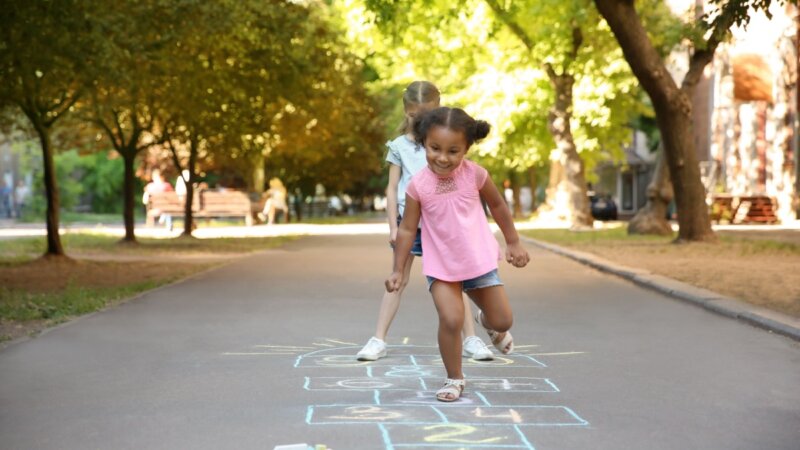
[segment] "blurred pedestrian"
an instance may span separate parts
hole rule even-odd
[[[24,180],[20,179],[14,191],[14,200],[15,218],[20,219],[28,203],[31,192]]]
[[[12,189],[11,185],[7,184],[5,177],[2,179],[0,179],[0,216],[12,217]]]

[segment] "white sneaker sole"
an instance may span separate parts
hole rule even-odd
[[[495,359],[495,356],[491,352],[487,354],[475,356],[474,354],[470,354],[469,352],[463,351],[461,356],[473,359],[479,361],[490,361]]]
[[[386,356],[387,352],[383,351],[375,355],[367,355],[357,354],[357,360],[360,361],[375,361]]]

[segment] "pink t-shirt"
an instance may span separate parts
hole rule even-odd
[[[454,282],[468,280],[485,274],[497,268],[500,252],[499,246],[489,226],[481,201],[479,191],[488,178],[488,171],[473,162],[465,159],[450,175],[443,177],[438,176],[427,166],[413,177],[407,188],[406,194],[420,203],[422,219],[423,274],[444,281]]]

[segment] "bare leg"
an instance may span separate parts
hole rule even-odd
[[[441,356],[444,363],[448,378],[455,379],[463,379],[462,364],[462,349],[461,332],[464,320],[463,304],[461,290],[461,283],[451,283],[437,280],[433,285],[431,291],[439,317],[438,342]]]
[[[489,328],[498,332],[497,339],[502,339],[513,324],[513,316],[508,299],[507,295],[503,286],[492,286],[490,287],[471,290],[469,293],[471,298],[482,311],[484,319],[484,325]]]
[[[384,341],[388,332],[390,326],[399,308],[401,296],[408,282],[411,269],[414,259],[414,255],[409,255],[404,268],[404,282],[396,292],[385,292],[381,302],[376,328],[375,337]]]

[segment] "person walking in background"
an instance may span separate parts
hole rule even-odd
[[[269,226],[275,222],[276,213],[279,211],[283,214],[284,221],[287,222],[286,218],[288,217],[287,191],[280,178],[272,178],[269,183],[270,187],[264,194],[265,199],[264,207],[261,213],[259,213],[259,217],[262,221],[265,220]]]
[[[497,271],[500,249],[487,221],[482,204],[484,200],[506,241],[506,260],[516,267],[524,267],[529,261],[529,255],[521,244],[510,212],[503,198],[483,167],[464,158],[471,144],[487,136],[490,129],[489,123],[475,120],[461,109],[442,107],[423,114],[414,124],[414,137],[426,150],[427,167],[414,177],[407,187],[404,215],[397,234],[394,269],[384,284],[388,292],[400,291],[409,276],[405,269],[421,220],[422,225],[423,270],[439,316],[438,344],[447,374],[445,385],[436,393],[437,400],[451,402],[460,398],[465,386],[461,357],[462,345],[460,334],[465,321],[462,291],[467,292],[480,309],[475,317],[476,322],[485,328],[496,348],[504,354],[513,352],[513,339],[509,331],[513,320],[508,298]]]
[[[0,217],[5,216],[11,218],[12,213],[11,211],[10,196],[11,190],[6,184],[4,180],[0,179]]]
[[[24,180],[20,179],[14,191],[14,200],[15,218],[20,219],[25,210],[29,200],[31,193],[30,189],[27,185]]]
[[[412,124],[417,115],[439,106],[440,94],[435,85],[427,81],[414,81],[406,89],[403,95],[405,117],[402,127],[403,134],[387,143],[388,152],[386,160],[389,164],[389,180],[386,192],[387,200],[386,209],[390,230],[390,244],[395,247],[398,225],[404,213],[407,187],[413,175],[426,167],[425,150],[415,141],[412,131]],[[423,255],[419,231],[417,229],[412,247],[401,250],[405,253],[401,269],[404,275],[403,282],[395,289],[385,291],[380,306],[375,334],[356,355],[358,360],[373,361],[386,356],[387,348],[385,341],[388,330],[398,310],[402,293],[407,284],[414,257]],[[494,354],[475,333],[471,320],[467,320],[463,330],[465,338],[463,343],[464,355],[477,360],[493,360]],[[471,318],[471,310],[467,300],[463,298],[461,311],[467,318]]]

